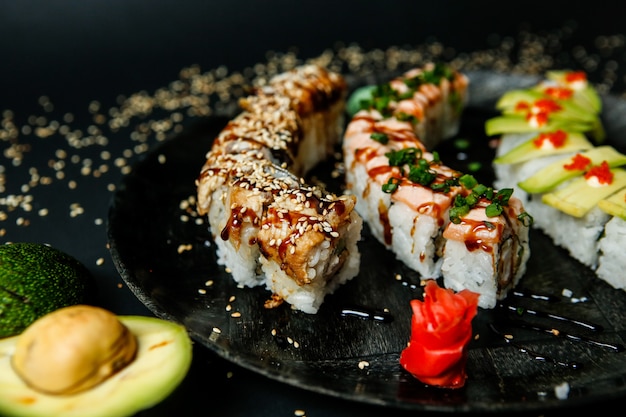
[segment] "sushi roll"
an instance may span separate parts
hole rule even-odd
[[[616,289],[626,290],[626,275],[623,274],[626,269],[626,257],[623,256],[624,252],[624,244],[626,241],[626,187],[606,199],[601,200],[597,205],[612,217],[605,225],[604,232],[598,243],[599,255],[598,267],[596,271],[597,276],[608,283]]]
[[[343,141],[343,151],[347,191],[357,197],[356,209],[366,222],[373,236],[396,255],[398,259],[425,278],[443,278],[444,285],[457,289],[470,288],[480,294],[479,307],[493,308],[522,277],[530,251],[528,243],[528,224],[522,204],[518,199],[511,199],[509,190],[498,191],[477,183],[474,178],[450,168],[443,163],[436,152],[430,152],[431,147],[457,132],[463,103],[467,100],[467,78],[445,67],[429,65],[422,69],[412,70],[386,84],[370,89],[371,97],[360,97],[360,105],[347,126]],[[443,83],[438,77],[446,78]]]
[[[330,152],[340,138],[346,90],[345,82],[340,76],[317,66],[303,66],[276,77],[241,102],[242,112],[229,122],[214,141],[197,180],[197,207],[199,214],[207,216],[211,233],[217,247],[218,262],[225,266],[239,285],[251,287],[264,286],[272,293],[265,306],[271,309],[286,301],[292,308],[311,314],[316,314],[326,296],[359,273],[360,257],[357,244],[360,238],[362,220],[355,210],[356,199],[352,196],[336,196],[317,186],[307,185],[301,176]],[[312,153],[306,153],[310,149],[317,149]]]
[[[624,199],[623,190],[626,185],[626,155],[603,143],[605,137],[604,128],[600,122],[601,100],[582,72],[564,71],[551,71],[546,74],[546,79],[524,91],[514,90],[503,95],[496,106],[503,114],[487,121],[485,128],[488,135],[501,135],[494,166],[497,186],[512,186],[525,198],[526,208],[534,218],[533,226],[552,238],[555,244],[566,249],[571,256],[596,272],[597,276],[617,288],[624,288],[617,271],[624,266],[620,250],[626,243],[622,227]],[[543,135],[552,135],[549,146],[539,146],[537,139]],[[544,99],[542,110],[532,109],[527,103],[536,103]],[[556,132],[560,132],[561,138],[556,138]]]
[[[514,197],[509,197],[500,215],[489,217],[487,208],[493,201],[482,197],[476,206],[456,222],[449,223],[443,234],[445,242],[442,270],[444,286],[457,291],[467,289],[481,294],[478,305],[483,308],[493,308],[506,297],[510,290],[516,287],[526,271],[526,265],[530,256],[529,235],[531,220],[527,215],[521,200]]]
[[[350,98],[348,105],[348,112],[352,116],[362,109],[372,111],[372,115],[379,120],[392,117],[396,120],[407,122],[416,136],[424,146],[430,149],[442,140],[456,135],[459,129],[462,112],[469,99],[468,92],[469,80],[466,75],[442,63],[428,63],[421,67],[417,67],[405,72],[386,83],[361,87]]]
[[[583,133],[558,129],[554,131],[543,132],[503,133],[499,139],[493,166],[495,177],[494,186],[498,188],[512,187],[517,197],[527,205],[531,198],[529,194],[516,183],[520,180],[528,178],[551,163],[573,155],[577,152],[590,149],[594,146]]]
[[[426,277],[436,278],[440,276],[442,245],[441,233],[448,220],[447,214],[454,197],[461,189],[457,183],[460,174],[437,161],[432,153],[427,152],[412,130],[410,124],[393,118],[378,121],[365,111],[360,111],[347,126],[343,144],[344,165],[346,170],[346,189],[353,195],[357,196],[357,210],[366,221],[373,236],[388,249],[393,251],[399,260]],[[429,177],[429,182],[411,180],[410,175]]]

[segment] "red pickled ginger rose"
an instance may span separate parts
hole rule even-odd
[[[472,320],[477,313],[479,294],[468,290],[463,290],[457,293],[450,289],[441,288],[435,280],[429,280],[425,286],[424,301],[415,299],[410,302],[413,313],[411,325],[411,336],[407,347],[401,352],[400,363],[403,368],[422,382],[428,385],[446,388],[459,388],[463,387],[467,378],[465,368],[467,357],[467,347],[472,337]]]

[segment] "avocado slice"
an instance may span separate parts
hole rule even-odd
[[[539,133],[527,141],[520,144],[505,154],[495,158],[493,162],[497,164],[513,164],[527,161],[533,159],[546,156],[579,151],[593,148],[591,142],[587,139],[585,135],[579,132],[568,132],[564,131],[566,138],[564,143],[561,147],[539,148],[534,144],[534,140],[542,133]]]
[[[346,110],[349,116],[352,117],[363,108],[363,104],[371,101],[373,97],[373,93],[377,87],[376,85],[367,85],[356,88],[350,96],[347,101],[346,106]]]
[[[537,100],[544,98],[549,98],[560,106],[561,110],[550,113],[550,118],[561,119],[568,119],[584,121],[592,123],[598,117],[596,113],[589,112],[572,101],[557,100],[547,96],[540,91],[531,89],[518,90],[510,90],[504,93],[496,103],[496,108],[506,114],[520,114],[516,107],[521,102],[533,103]]]
[[[612,170],[614,175],[613,182],[608,185],[596,187],[589,185],[584,177],[577,178],[565,187],[554,192],[542,195],[542,202],[558,209],[574,217],[582,217],[587,213],[603,199],[623,188],[626,187],[626,170],[617,168]]]
[[[574,97],[581,106],[588,108],[595,113],[599,114],[602,109],[602,101],[596,89],[587,82],[586,82],[584,87],[575,89],[575,93]],[[551,70],[546,72],[546,78],[559,84],[564,85],[570,85],[566,80],[567,75],[572,71],[562,70]]]
[[[563,167],[571,162],[571,158],[566,158],[548,165],[537,172],[532,176],[518,183],[520,188],[529,193],[542,193],[550,191],[559,184],[567,180],[583,174],[580,170],[568,170]],[[592,165],[597,165],[606,160],[610,168],[626,164],[626,155],[622,154],[610,146],[600,146],[580,153],[590,159]]]
[[[510,90],[504,93],[499,99],[496,104],[496,108],[503,112],[503,116],[512,115],[516,115],[525,116],[516,110],[516,106],[521,102],[532,103],[541,98],[550,98],[556,102],[561,108],[561,110],[550,113],[549,120],[554,121],[562,119],[570,120],[578,123],[582,122],[590,124],[587,128],[580,129],[572,127],[570,130],[589,132],[590,134],[597,143],[602,143],[607,135],[599,115],[601,107],[601,103],[600,99],[591,87],[584,89],[585,93],[576,90],[575,99],[565,100],[558,100],[545,95],[542,88],[542,84],[539,84],[528,89],[520,89]],[[561,84],[568,85],[565,81],[565,74],[563,72]],[[591,99],[591,103],[586,102]],[[589,99],[586,95],[590,95]]]
[[[594,130],[594,124],[583,121],[575,121],[564,119],[551,119],[545,124],[539,127],[531,125],[524,116],[507,114],[507,115],[498,116],[488,119],[485,123],[485,131],[488,136],[493,136],[498,134],[515,133],[546,132],[559,130],[566,130],[572,132],[588,132]]]
[[[95,297],[96,288],[95,281],[89,270],[78,260],[66,253],[45,244],[29,242],[17,242],[0,245],[0,338],[17,335],[38,318],[59,308],[76,304],[91,302]]]
[[[626,220],[626,186],[619,191],[604,199],[598,202],[598,206],[604,211],[610,215],[619,217]]]
[[[12,368],[11,361],[19,336],[8,337],[0,341],[0,416],[26,417],[70,416],[83,417],[120,417],[131,416],[142,410],[153,406],[165,399],[181,383],[188,371],[192,358],[192,343],[185,328],[181,325],[157,318],[138,316],[119,316],[119,320],[136,336],[138,349],[135,359],[119,371],[98,385],[86,391],[70,395],[57,395],[45,394],[28,387]]]

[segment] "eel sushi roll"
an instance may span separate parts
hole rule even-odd
[[[429,148],[457,132],[461,106],[467,99],[465,77],[443,67],[428,65],[426,70],[409,71],[389,84],[370,89],[371,97],[360,96],[361,104],[345,130],[343,149],[347,191],[357,197],[357,209],[367,224],[373,236],[396,255],[398,259],[425,278],[443,278],[444,285],[459,290],[467,287],[480,294],[479,307],[494,308],[497,299],[503,299],[523,275],[530,251],[528,243],[528,220],[520,199],[510,198],[510,190],[497,191],[477,183],[474,178],[444,165],[436,152],[429,152]],[[445,83],[438,81],[438,76],[448,79]],[[423,97],[437,98],[429,101]]]
[[[197,207],[199,214],[207,216],[210,230],[217,248],[218,262],[225,266],[239,285],[251,287],[264,286],[273,294],[265,303],[268,308],[276,307],[286,300],[294,309],[313,314],[317,312],[325,297],[339,286],[359,273],[360,257],[357,245],[363,221],[354,209],[356,202],[354,196],[337,196],[318,186],[308,186],[301,176],[330,152],[340,138],[346,87],[344,80],[338,75],[316,66],[304,66],[279,76],[256,90],[254,94],[241,101],[242,110],[219,134],[208,153],[197,181]],[[312,154],[305,150],[314,148],[318,151]]]

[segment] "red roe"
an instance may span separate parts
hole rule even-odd
[[[543,91],[543,93],[557,100],[568,100],[573,97],[574,91],[568,87],[554,86],[546,87]]]
[[[534,147],[541,148],[546,141],[551,143],[554,148],[558,148],[562,147],[567,139],[567,133],[561,130],[558,130],[554,132],[550,132],[540,133],[533,141]]]
[[[571,163],[563,165],[563,167],[567,170],[577,170],[584,171],[587,167],[587,166],[591,164],[591,160],[587,157],[584,156],[580,154],[577,154],[572,157]]]
[[[607,162],[608,161],[604,161],[599,165],[593,166],[585,173],[584,177],[588,180],[593,177],[597,177],[596,178],[599,184],[610,185],[613,181],[613,175]]]
[[[586,82],[587,81],[587,77],[585,72],[583,71],[570,71],[572,72],[568,72],[565,76],[565,81],[568,83],[582,82]]]
[[[546,98],[541,98],[536,100],[531,104],[524,101],[517,103],[514,110],[518,112],[526,113],[526,121],[534,123],[538,126],[544,126],[548,121],[551,113],[562,111],[562,107],[557,102],[552,99]]]
[[[560,111],[563,109],[558,103],[551,99],[546,98],[542,98],[536,100],[533,105],[533,111],[541,113],[548,113],[548,114]]]
[[[454,389],[463,387],[467,378],[466,372],[467,348],[472,338],[472,320],[477,315],[479,294],[466,289],[456,293],[450,289],[441,288],[435,280],[428,280],[425,286],[424,300],[413,299],[410,303],[413,313],[411,324],[411,337],[407,346],[400,354],[400,365],[413,376],[427,385]]]

